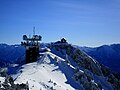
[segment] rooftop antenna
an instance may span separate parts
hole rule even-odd
[[[33,35],[35,35],[35,27],[33,27]]]

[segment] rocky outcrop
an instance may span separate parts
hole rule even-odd
[[[64,55],[64,54],[68,54],[68,56],[74,60],[79,66],[92,71],[93,73],[101,76],[102,74],[102,72],[100,68],[101,68],[98,62],[92,58],[82,51],[80,49],[76,48],[69,44],[53,44],[50,46],[48,46],[52,48],[50,49],[56,49],[56,52],[60,52]],[[64,51],[65,52],[62,51],[63,49]],[[64,56],[62,57],[65,58]]]
[[[114,90],[120,90],[120,79],[116,78],[114,74],[111,73],[107,78],[107,81],[113,86]]]
[[[21,84],[14,84],[14,81],[12,77],[8,75],[7,76],[6,69],[0,68],[0,77],[3,78],[3,81],[0,80],[0,90],[29,90],[28,83],[24,84],[23,83]]]
[[[120,90],[120,78],[117,77],[116,74],[115,74],[107,67],[101,64],[91,57],[84,52],[80,50],[80,49],[73,46],[69,44],[59,44],[61,43],[57,44],[51,43],[53,44],[49,44],[48,46],[51,50],[54,53],[58,55],[63,58],[65,58],[66,54],[67,54],[70,61],[69,62],[70,64],[74,64],[72,63],[75,62],[78,68],[77,68],[76,72],[73,76],[76,82],[77,82],[82,86],[86,89],[84,90],[102,90],[103,87],[100,81],[96,82],[94,80],[93,74],[101,77],[104,77],[105,81],[107,81],[108,85],[111,85],[112,87],[112,89],[116,90]],[[84,72],[79,71],[81,70],[80,69],[81,67]]]
[[[74,79],[81,85],[86,89],[84,90],[102,90],[102,85],[100,83],[98,84],[94,82],[93,76],[91,72],[87,70],[86,70],[83,72],[78,71],[74,76]]]

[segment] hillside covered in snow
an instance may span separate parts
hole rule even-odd
[[[26,90],[120,90],[120,77],[117,73],[113,73],[110,69],[97,61],[90,56],[86,54],[83,50],[79,49],[79,48],[67,43],[55,42],[56,43],[43,44],[39,47],[43,48],[40,51],[40,56],[38,60],[38,61],[31,63],[25,64],[21,66],[17,67],[14,67],[17,69],[12,71],[14,72],[9,74],[11,75],[10,76],[4,73],[2,69],[0,71],[0,89],[5,90],[9,88],[11,90],[16,90],[17,87],[18,89],[19,90],[23,89]]]
[[[98,47],[93,48],[89,47],[83,47],[75,46],[73,47],[80,48],[80,50],[84,51],[85,52],[93,58],[95,59],[102,64],[104,64],[104,65],[109,67],[112,71],[119,72],[120,74],[120,61],[119,63],[120,59],[120,44],[114,44],[110,45],[105,45]],[[19,45],[14,45],[0,44],[0,67],[12,66],[10,65],[16,63],[18,64],[25,63],[25,48]],[[41,46],[43,46],[41,47],[48,45],[43,43]]]

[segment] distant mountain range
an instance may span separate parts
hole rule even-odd
[[[42,53],[40,50],[40,55],[39,59],[35,62],[20,65],[22,61],[25,61],[25,48],[19,45],[11,45],[1,44],[0,47],[0,55],[2,64],[5,64],[6,66],[10,65],[10,67],[6,68],[1,68],[0,66],[0,82],[1,80],[0,90],[16,90],[16,88],[19,90],[25,89],[24,90],[76,90],[120,90],[120,75],[111,71],[107,66],[102,64],[106,64],[113,66],[112,67],[112,71],[114,66],[111,65],[115,63],[111,63],[114,62],[118,62],[119,60],[117,57],[120,55],[115,55],[119,53],[119,46],[114,45],[110,45],[111,49],[110,47],[106,45],[96,48],[80,47],[72,45],[66,42],[54,42],[56,43],[42,44],[41,45]],[[100,64],[96,59],[95,59],[91,57],[92,55],[97,55],[98,53],[98,57],[103,57],[101,58],[105,60],[102,60]],[[110,56],[113,56],[114,54],[115,58],[112,58],[111,62],[106,61],[104,58],[108,57],[110,60]],[[90,57],[90,55],[86,54],[91,52],[92,52],[92,53]],[[7,75],[6,71],[10,71]],[[97,53],[93,54],[93,50],[95,52]]]
[[[24,60],[25,50],[25,48],[19,45],[10,45],[4,44],[0,44],[0,65],[1,67],[8,66],[10,64],[14,63],[18,63],[19,61],[20,59],[21,61]]]
[[[93,48],[89,47],[85,47],[75,46],[73,47],[81,48],[79,49],[85,52],[89,55],[95,59],[99,62],[105,65],[106,66],[107,66],[112,70],[120,73],[120,44],[113,44],[111,45],[105,45],[98,47]],[[0,44],[0,66],[7,66],[8,64],[15,63],[19,63],[24,61],[25,59],[25,48],[19,45],[14,45]],[[43,43],[42,45],[44,45]],[[47,45],[46,43],[45,45]]]
[[[111,45],[105,45],[98,47],[93,48],[89,47],[79,47],[81,50],[85,52],[92,57],[101,63],[107,66],[113,70],[114,71],[120,72],[120,44],[113,44]]]

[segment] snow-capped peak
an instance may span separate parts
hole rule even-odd
[[[80,87],[78,83],[74,82],[73,83],[74,79],[72,77],[72,73],[74,73],[74,69],[69,65],[67,64],[65,60],[58,56],[57,56],[54,54],[50,52],[45,52],[47,53],[44,53],[42,58],[36,62],[24,65],[23,67],[22,65],[22,69],[18,72],[20,73],[16,80],[14,81],[17,83],[24,83],[28,82],[29,84],[29,89],[32,90],[41,90],[39,89],[44,90],[45,89],[52,90],[54,89],[59,90],[74,90],[75,88],[78,89],[82,89],[82,87]],[[75,87],[72,87],[72,85],[75,85]]]
[[[53,43],[45,46],[49,47],[43,52],[39,54],[41,55],[38,61],[32,63],[26,64],[21,67],[17,73],[12,75],[15,81],[15,84],[20,84],[24,83],[28,85],[29,86],[29,90],[109,90],[118,89],[120,86],[120,82],[116,75],[114,74],[107,68],[103,65],[99,64],[96,60],[91,57],[84,52],[79,49],[74,47],[71,45],[67,43],[57,44],[55,43],[54,45]]]

